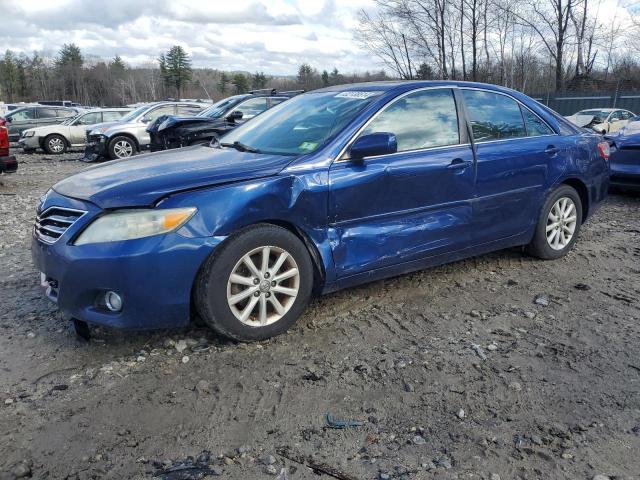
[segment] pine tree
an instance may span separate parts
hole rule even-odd
[[[246,76],[244,74],[238,73],[233,76],[232,84],[234,85],[235,93],[238,94],[246,93],[249,87],[249,83]]]
[[[257,72],[251,76],[251,85],[253,89],[264,89],[266,86],[269,80],[263,72]]]
[[[180,98],[181,88],[188,84],[192,77],[191,61],[188,55],[181,46],[175,45],[165,54],[161,54],[158,59],[161,75],[166,86],[175,89],[176,97]]]
[[[217,87],[220,93],[224,95],[227,91],[228,84],[230,83],[230,79],[229,78],[225,72],[221,72],[220,79],[218,84]]]

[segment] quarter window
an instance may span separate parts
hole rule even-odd
[[[384,132],[391,133],[396,136],[399,152],[441,146],[459,144],[459,132],[456,106],[452,90],[448,89],[435,89],[415,92],[405,96],[394,102],[377,116],[360,135]]]
[[[555,134],[548,125],[532,112],[526,108],[521,106],[522,114],[524,118],[526,127],[527,136],[531,137],[536,136],[546,135],[550,135]]]
[[[514,100],[504,95],[478,90],[462,90],[475,141],[480,142],[522,137],[527,136],[521,112],[518,103]]]

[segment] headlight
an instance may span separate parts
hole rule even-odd
[[[35,131],[24,131],[23,133],[23,137],[27,138],[28,137],[33,137],[35,135]]]
[[[94,220],[81,234],[74,245],[111,242],[134,239],[167,233],[176,230],[186,223],[198,210],[194,207],[147,210],[125,210],[107,214]]]

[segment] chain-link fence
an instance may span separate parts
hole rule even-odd
[[[564,116],[571,115],[581,110],[593,108],[617,108],[629,110],[640,115],[640,91],[616,91],[604,91],[596,92],[592,91],[584,92],[575,91],[567,92],[559,92],[540,94],[528,94],[534,99],[548,106]]]

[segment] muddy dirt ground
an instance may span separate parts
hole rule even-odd
[[[30,232],[37,200],[55,181],[87,167],[73,153],[51,159],[44,155],[19,155],[20,172],[0,177],[0,470],[0,478],[77,479],[199,478],[209,473],[210,478],[349,479],[399,478],[414,479],[640,479],[640,196],[615,194],[587,224],[574,251],[563,260],[547,262],[530,258],[516,248],[316,298],[297,326],[285,336],[257,344],[234,344],[197,327],[182,330],[132,333],[95,329],[90,343],[79,341],[51,303],[41,295],[29,252]],[[347,429],[326,428],[325,413],[340,419],[361,421],[363,425]]]

